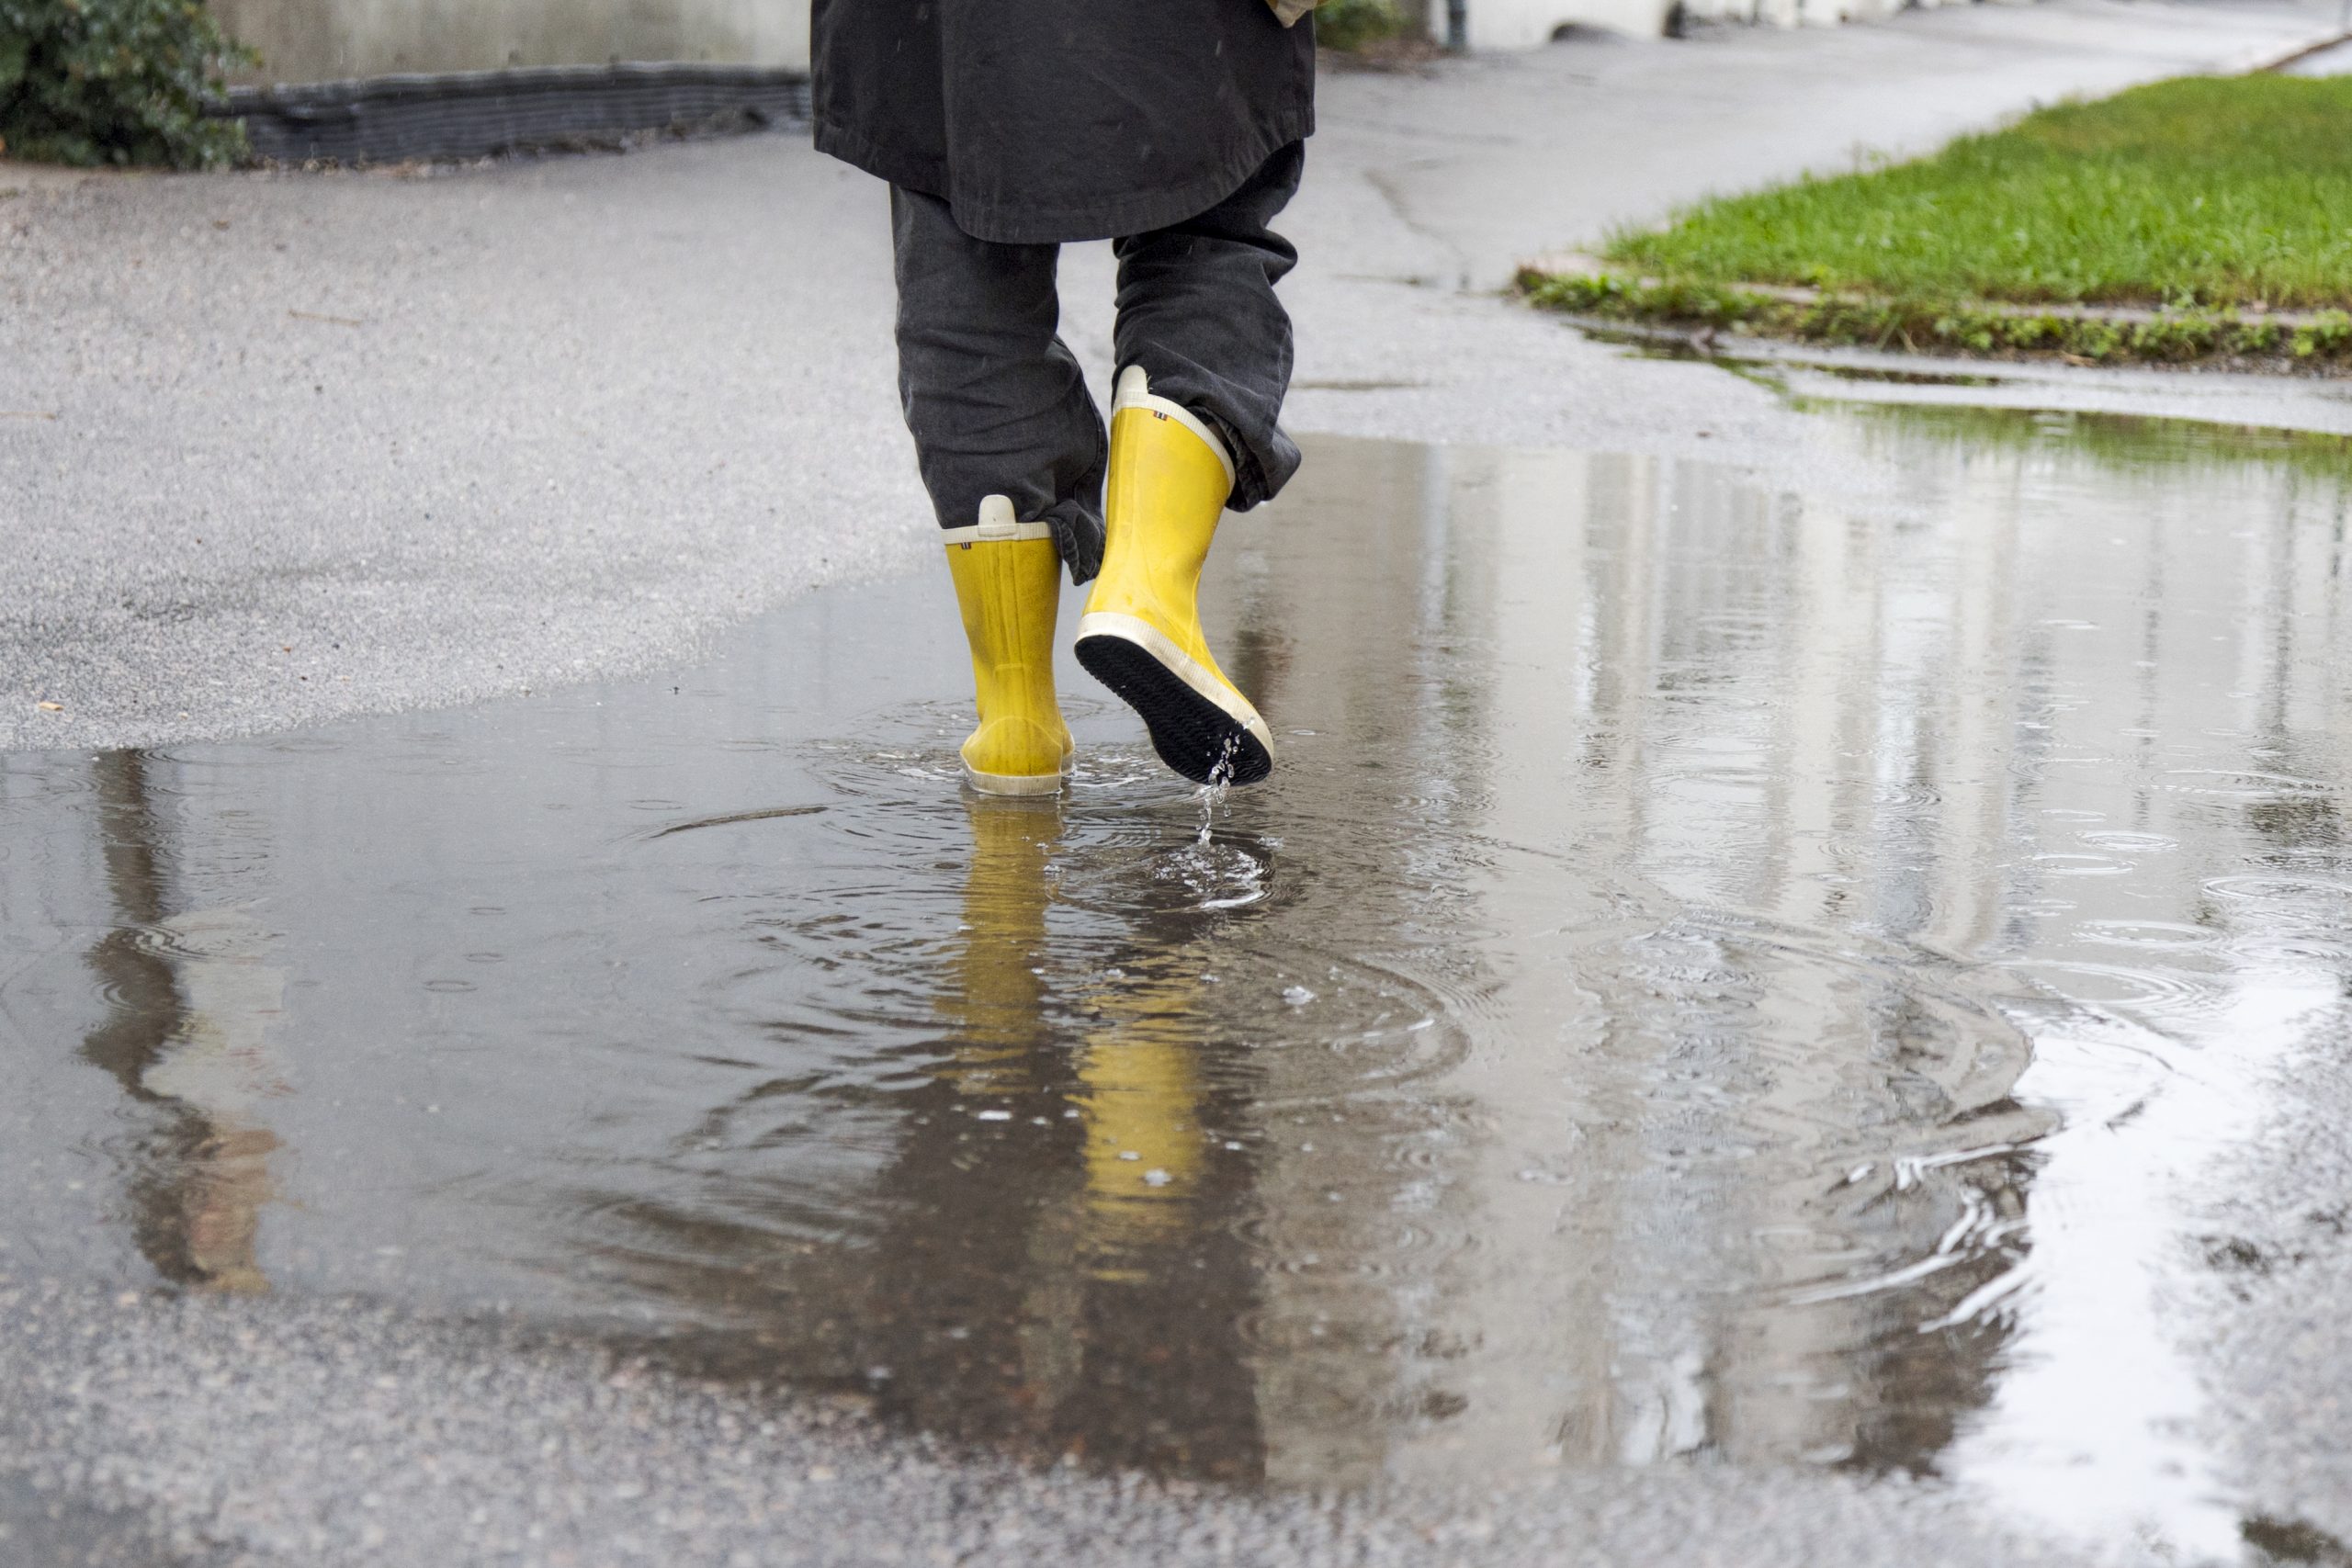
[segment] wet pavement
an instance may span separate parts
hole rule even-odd
[[[364,714],[432,709],[702,662],[728,629],[812,589],[895,574],[925,558],[930,524],[888,368],[893,302],[886,192],[796,134],[440,170],[92,176],[0,162],[0,523],[12,592],[0,617],[0,748],[153,746],[279,732]],[[2337,0],[2042,0],[2032,6],[1939,6],[1841,28],[1717,28],[1700,40],[1596,39],[1446,62],[1422,73],[1332,73],[1320,81],[1311,175],[1281,224],[1302,255],[1283,293],[1299,330],[1293,429],[1386,438],[1719,458],[1823,495],[1832,487],[1804,423],[1770,394],[1703,366],[1636,362],[1493,294],[1526,261],[1719,193],[1918,152],[2065,96],[2096,96],[2164,75],[2235,70],[2330,32]],[[2026,393],[2038,403],[2352,432],[2352,409],[2305,378],[2146,377],[2075,369]],[[1062,333],[1098,389],[1111,385],[1114,265],[1106,243],[1065,252]]]
[[[579,1331],[693,1375],[850,1394],[900,1427],[992,1450],[1272,1491],[1483,1483],[1617,1467],[1792,1468],[1952,1483],[2033,1535],[2231,1561],[2252,1537],[2177,1303],[2245,1258],[2212,1220],[2222,1171],[2292,1107],[2296,1075],[2345,1037],[2352,919],[2345,532],[2352,465],[2342,441],[2071,415],[1827,406],[1814,412],[1822,457],[1898,473],[1900,498],[1866,507],[1699,461],[1322,439],[1283,503],[1228,526],[1207,592],[1219,653],[1276,728],[1277,781],[1212,803],[1156,770],[1135,726],[1067,670],[1081,770],[1063,803],[982,802],[959,792],[961,647],[944,573],[824,592],[768,615],[691,672],[220,745],[0,755],[0,1168],[13,1207],[0,1274],[375,1301],[436,1317],[490,1315]]]

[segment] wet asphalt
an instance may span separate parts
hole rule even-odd
[[[0,638],[0,739],[13,749],[101,747],[273,733],[364,713],[433,708],[702,658],[728,626],[812,586],[890,576],[928,544],[887,378],[880,213],[874,191],[782,138],[433,175],[43,184],[1,202],[0,409],[0,442],[22,555]],[[2153,1537],[2065,1538],[1939,1475],[1697,1458],[1645,1468],[1513,1475],[1491,1490],[1406,1483],[1340,1500],[1030,1467],[873,1422],[870,1393],[823,1399],[637,1364],[592,1336],[286,1294],[267,1302],[171,1297],[138,1269],[91,1269],[68,1238],[1,1228],[0,1561],[179,1563],[1092,1562],[2179,1562],[2178,1543]],[[1462,169],[1538,156],[1568,88],[1594,94],[1589,145],[1623,124],[1607,95],[1651,106],[1677,83],[1710,112],[1669,132],[1639,124],[1654,190],[1678,196],[1782,172],[1853,142],[1905,147],[2062,90],[2179,71],[2313,29],[2312,10],[2061,6],[1922,14],[1885,28],[1553,53],[1417,83],[1349,77],[1327,93],[1321,187],[1300,205],[1301,428],[1690,457],[1863,505],[1896,495],[1900,471],[1836,445],[1772,389],[1705,367],[1629,358],[1474,293],[1508,254],[1626,212],[1570,169],[1539,184],[1561,209],[1498,201],[1457,210]],[[2220,1467],[2178,1484],[2230,1498],[2237,1540],[2190,1560],[2345,1562],[2352,1479],[2338,1437],[2348,1403],[2341,1122],[2352,1088],[2321,1054],[2276,1065],[2267,1122],[2214,1169],[2159,1337],[2198,1371],[2204,1449]],[[2283,424],[2340,429],[2342,404],[2254,386],[2235,394]],[[2153,411],[2216,393],[2118,385],[2117,401]],[[1736,129],[1741,103],[1804,129],[1779,141]],[[1103,283],[1102,257],[1081,251],[1068,265],[1071,292]],[[1099,369],[1107,332],[1072,333]]]
[[[884,199],[878,185],[783,136],[402,176],[266,175],[78,181],[8,167],[0,206],[0,432],[15,590],[0,620],[0,747],[120,744],[253,733],[346,714],[447,705],[694,659],[721,628],[818,584],[875,577],[916,562],[929,525],[895,403]],[[1690,44],[1609,42],[1469,62],[1426,79],[1342,73],[1326,81],[1311,175],[1287,222],[1305,256],[1286,291],[1301,336],[1292,423],[1300,428],[1409,439],[1702,455],[1823,485],[1799,416],[1771,391],[1700,366],[1633,362],[1488,295],[1521,261],[1711,191],[1851,162],[1858,147],[1901,152],[2056,96],[2247,60],[2326,30],[2324,6],[2081,4],[1947,8],[1868,27],[1786,34],[1730,29]],[[1066,334],[1102,383],[1109,361],[1107,247],[1069,253]],[[2258,385],[2227,400],[2238,421],[2352,429],[2352,406]],[[2153,412],[2212,412],[2211,378],[2195,389],[2118,390],[2115,401]],[[1836,478],[1867,491],[1888,477],[1859,470]]]
[[[1938,1494],[1894,1483],[1735,1468],[1575,1474],[1497,1487],[1329,1500],[1299,1494],[1255,1497],[1193,1484],[1125,1482],[881,1438],[849,1406],[682,1380],[585,1347],[563,1347],[500,1325],[436,1324],[367,1307],[126,1301],[96,1289],[8,1290],[11,1333],[0,1343],[1,1422],[19,1496],[130,1494],[183,1525],[179,1540],[109,1515],[110,1568],[257,1568],[347,1562],[435,1568],[455,1563],[643,1564],[1023,1564],[1058,1558],[1091,1563],[1401,1564],[1877,1562],[2031,1565],[2085,1561],[2009,1531]]]

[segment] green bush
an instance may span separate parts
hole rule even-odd
[[[1321,47],[1351,51],[1369,42],[1396,38],[1405,31],[1407,25],[1403,13],[1392,0],[1328,0],[1315,14],[1316,42]]]
[[[201,101],[229,67],[254,58],[227,37],[197,0],[0,0],[0,151],[18,157],[83,165],[215,166],[232,162],[245,151],[243,129],[234,121],[203,118]]]

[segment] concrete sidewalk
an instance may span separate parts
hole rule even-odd
[[[1317,173],[1329,177],[1336,163],[1382,194],[1404,229],[1429,241],[1433,277],[1468,289],[1502,288],[1521,263],[1565,245],[1592,243],[1616,225],[1653,222],[1671,209],[1710,195],[1744,190],[1805,173],[1841,174],[1866,157],[1920,155],[1951,138],[2065,97],[2102,96],[2165,75],[2247,70],[2335,31],[2336,7],[2090,1],[2052,5],[1945,6],[1831,30],[1713,29],[1690,41],[1588,39],[1538,51],[1450,62],[1433,81],[1391,76],[1326,78]]]
[[[885,209],[879,186],[787,136],[425,174],[76,178],[0,166],[0,470],[12,560],[0,627],[0,748],[126,744],[272,730],[346,713],[436,705],[694,657],[709,633],[812,586],[915,564],[931,531],[895,404]],[[1713,191],[1849,163],[1860,150],[1907,152],[2049,99],[2183,72],[2230,68],[2326,34],[2331,5],[2055,2],[2039,6],[1957,6],[1826,32],[1721,31],[1692,42],[1592,42],[1444,64],[1425,75],[1329,74],[1307,185],[1288,222],[1306,258],[1286,292],[1301,329],[1295,426],[1417,439],[1528,443],[1694,455],[1792,473],[1809,468],[1804,420],[1770,394],[1709,367],[1633,359],[1491,296],[1517,261]],[[1109,257],[1103,246],[1074,247],[1065,266],[1068,333],[1100,378],[1108,376]],[[2352,428],[2352,411],[2265,384],[2232,394],[2228,418]]]

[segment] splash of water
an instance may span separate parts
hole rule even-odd
[[[1219,756],[1210,769],[1208,781],[1196,788],[1195,796],[1202,806],[1202,822],[1194,841],[1198,846],[1205,847],[1210,843],[1216,813],[1226,802],[1229,795],[1238,750],[1238,737],[1229,734],[1223,743]]]

